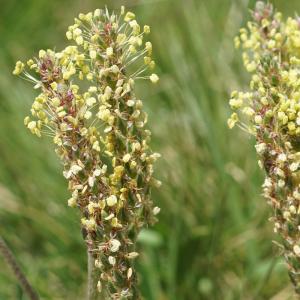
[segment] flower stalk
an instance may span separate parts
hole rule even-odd
[[[236,124],[242,129],[254,136],[256,140],[256,150],[259,156],[259,165],[264,171],[266,176],[263,186],[263,194],[273,209],[273,215],[271,219],[274,224],[274,231],[281,236],[282,243],[281,248],[286,262],[291,280],[295,288],[296,293],[300,294],[300,21],[299,17],[291,18],[284,21],[281,13],[274,11],[272,4],[258,1],[255,9],[252,13],[252,21],[247,23],[247,28],[241,28],[239,36],[235,38],[235,46],[243,49],[243,59],[246,69],[252,76],[249,90],[245,92],[234,91],[231,96],[230,105],[234,111],[227,123],[231,129]]]
[[[96,285],[97,287],[97,274],[95,264],[95,260],[91,251],[87,250],[88,268],[88,280],[87,295],[87,299],[90,300],[95,300],[99,299],[99,294],[100,294],[95,287]]]
[[[89,299],[95,299],[95,288],[106,299],[140,299],[137,275],[133,263],[139,254],[136,248],[136,240],[141,228],[157,221],[155,216],[159,211],[158,207],[154,207],[151,197],[151,190],[153,186],[159,187],[160,182],[153,177],[153,165],[160,155],[151,151],[150,146],[151,133],[146,127],[148,118],[143,109],[143,102],[135,95],[135,82],[143,78],[157,84],[159,77],[155,74],[147,75],[148,70],[152,70],[155,64],[152,58],[152,43],[144,40],[150,32],[150,27],[146,25],[141,29],[132,12],[128,12],[122,7],[119,15],[98,9],[92,13],[80,14],[75,20],[75,24],[70,26],[66,34],[68,40],[72,40],[76,43],[59,52],[40,50],[39,57],[30,60],[25,64],[18,61],[13,73],[19,75],[32,82],[41,92],[32,105],[31,115],[25,118],[24,123],[32,133],[38,136],[44,135],[52,137],[56,147],[56,152],[64,166],[63,176],[67,179],[72,196],[68,201],[69,207],[76,207],[80,210],[83,236],[87,245],[89,261]]]

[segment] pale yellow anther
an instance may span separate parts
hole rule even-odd
[[[117,204],[117,197],[114,195],[112,195],[106,199],[106,202],[109,207],[111,207]]]
[[[108,47],[106,50],[106,54],[109,58],[110,57],[112,56],[114,52],[112,47]]]
[[[128,22],[134,19],[135,18],[135,14],[131,12],[127,12],[124,18],[124,21],[127,22]]]
[[[154,74],[150,75],[150,81],[153,83],[157,83],[159,80],[159,78],[157,74]]]

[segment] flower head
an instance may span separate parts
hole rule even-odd
[[[243,49],[243,59],[246,70],[251,73],[250,91],[242,92],[234,91],[231,96],[230,103],[233,113],[228,121],[228,126],[232,128],[237,124],[256,138],[256,150],[260,158],[260,165],[265,169],[266,179],[263,187],[264,195],[274,209],[274,231],[279,233],[282,237],[285,251],[284,256],[287,262],[291,278],[297,293],[300,293],[300,271],[299,244],[300,240],[299,231],[299,225],[300,207],[299,203],[300,187],[299,173],[300,155],[299,149],[300,135],[300,25],[298,17],[283,21],[281,13],[276,13],[271,5],[258,1],[253,14],[253,21],[248,23],[247,28],[241,28],[239,36],[235,38],[235,46]]]
[[[145,26],[142,32],[134,14],[130,12],[125,13],[123,6],[120,15],[109,14],[107,10],[96,9],[93,13],[80,14],[73,25],[69,26],[65,37],[75,43],[58,52],[47,50],[40,50],[38,57],[28,62],[29,71],[22,62],[17,62],[14,72],[15,76],[23,73],[41,91],[31,107],[31,116],[25,118],[24,123],[33,133],[39,136],[44,135],[52,137],[58,154],[64,166],[64,176],[68,181],[72,196],[68,201],[69,207],[79,207],[82,216],[81,223],[85,238],[95,257],[95,263],[100,271],[97,287],[99,291],[105,290],[110,299],[138,298],[138,293],[136,288],[137,278],[132,260],[138,256],[135,247],[135,242],[140,229],[145,225],[154,223],[159,209],[153,206],[150,196],[151,186],[158,186],[158,181],[153,178],[153,169],[154,157],[149,146],[150,138],[149,130],[146,129],[147,115],[142,108],[142,103],[135,94],[135,82],[140,79],[149,79],[155,83],[159,80],[157,74],[147,75],[147,70],[153,68],[155,64],[151,57],[152,53],[152,43],[143,41],[144,35],[150,32],[149,26]]]

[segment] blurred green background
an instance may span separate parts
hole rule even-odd
[[[252,139],[237,129],[232,131],[227,130],[226,120],[230,112],[227,104],[230,90],[246,88],[248,78],[242,67],[240,53],[234,51],[232,39],[249,18],[248,9],[254,6],[254,1],[242,0],[139,0],[134,1],[92,0],[0,0],[0,228],[0,232],[12,249],[29,278],[40,294],[42,299],[84,299],[86,282],[86,254],[79,228],[79,213],[67,207],[66,202],[68,198],[67,185],[61,174],[62,170],[49,139],[36,139],[23,127],[23,118],[27,113],[35,93],[30,85],[10,75],[16,60],[29,58],[41,48],[61,48],[66,45],[65,30],[79,12],[85,12],[106,5],[112,9],[124,4],[136,13],[141,23],[152,25],[151,37],[161,80],[157,88],[147,84],[139,85],[150,119],[149,124],[153,131],[153,149],[163,154],[156,170],[156,176],[164,182],[162,188],[153,195],[155,202],[162,207],[159,224],[141,234],[139,244],[144,250],[138,265],[141,276],[141,289],[146,300],[247,299],[266,299],[279,300],[292,299],[293,293],[284,264],[272,242],[276,238],[268,221],[271,211],[260,194],[263,177],[257,165]],[[0,300],[26,299],[11,272],[0,256]],[[272,1],[286,16],[300,10],[299,0],[276,0]]]

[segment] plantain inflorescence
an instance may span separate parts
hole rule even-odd
[[[256,140],[256,150],[259,156],[259,166],[264,170],[266,175],[263,187],[263,194],[273,208],[274,231],[282,237],[282,251],[288,266],[289,274],[297,293],[300,293],[300,18],[296,17],[283,20],[281,13],[275,12],[271,4],[258,1],[252,14],[253,20],[247,24],[247,28],[241,28],[239,36],[235,38],[235,46],[243,49],[243,59],[246,70],[252,74],[250,89],[246,92],[233,91],[231,96],[230,105],[234,112],[228,121],[230,129],[237,124],[240,128],[255,136]]]
[[[64,169],[63,174],[68,181],[68,186],[73,196],[68,200],[68,206],[80,208],[82,231],[89,250],[93,257],[97,274],[97,289],[107,299],[141,299],[137,287],[137,276],[134,267],[134,259],[139,255],[136,249],[137,236],[142,227],[155,222],[160,209],[154,206],[151,197],[151,186],[159,187],[161,182],[153,177],[153,165],[160,155],[151,151],[149,147],[151,132],[146,128],[147,115],[143,110],[143,102],[135,95],[135,82],[139,79],[145,79],[157,84],[159,77],[155,74],[150,72],[155,66],[152,56],[152,43],[144,40],[150,32],[150,27],[146,25],[141,29],[132,12],[126,12],[122,6],[120,14],[110,13],[106,10],[97,9],[93,13],[81,14],[75,20],[75,24],[69,27],[65,37],[69,40],[75,43],[58,52],[50,50],[40,50],[37,58],[30,59],[25,63],[17,62],[13,74],[18,75],[34,84],[34,88],[41,92],[34,100],[31,110],[31,115],[25,118],[24,123],[31,132],[39,137],[43,135],[52,137],[56,148],[56,152],[63,164]]]

